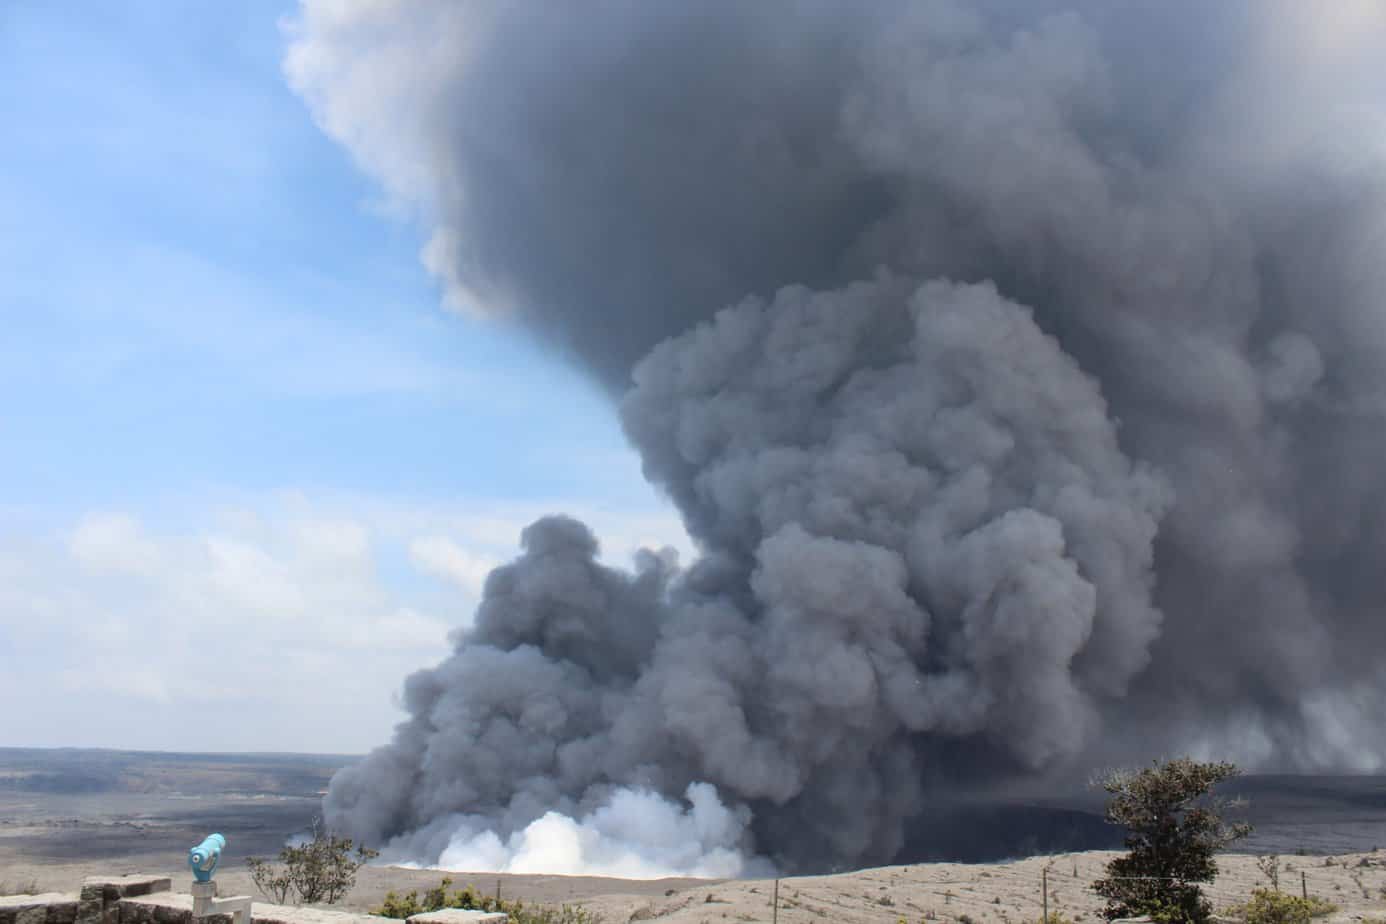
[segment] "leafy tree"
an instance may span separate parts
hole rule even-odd
[[[311,831],[311,839],[298,846],[287,846],[279,852],[279,866],[259,858],[248,857],[246,863],[257,886],[266,897],[281,905],[292,896],[295,904],[335,903],[349,893],[355,882],[357,871],[379,853],[362,846],[356,846],[352,840],[328,831],[319,819],[314,820]]]
[[[1238,804],[1208,795],[1214,786],[1240,774],[1231,763],[1208,763],[1180,757],[1140,770],[1111,771],[1098,782],[1111,796],[1106,809],[1107,821],[1127,828],[1125,843],[1129,853],[1106,864],[1106,876],[1092,884],[1096,892],[1108,900],[1105,917],[1111,919],[1146,915],[1169,924],[1205,924],[1213,910],[1197,884],[1212,881],[1217,872],[1214,854],[1252,831],[1246,823],[1227,824],[1222,815]]]

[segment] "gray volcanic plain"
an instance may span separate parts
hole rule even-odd
[[[252,889],[244,864],[246,856],[273,857],[288,838],[305,829],[319,812],[321,796],[334,772],[356,757],[279,754],[191,754],[94,750],[0,748],[0,885],[71,890],[85,874],[155,872],[183,878],[185,851],[212,830],[225,834],[230,842],[220,875],[225,891]],[[928,811],[911,827],[918,833],[897,862],[989,863],[1033,855],[1109,849],[1119,845],[1120,834],[1101,820],[1102,793],[1078,788],[1060,795],[984,795]],[[1257,828],[1241,851],[1338,857],[1386,847],[1386,776],[1260,775],[1241,778],[1227,793],[1247,798],[1246,816]],[[499,884],[506,895],[537,901],[580,901],[618,894],[631,901],[689,889],[695,880],[621,881],[592,877],[476,875],[456,874],[457,883],[473,882],[489,890]],[[426,888],[437,883],[439,872],[391,867],[365,870],[348,906],[368,908],[389,889]]]

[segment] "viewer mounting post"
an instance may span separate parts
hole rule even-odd
[[[193,918],[198,919],[213,914],[233,914],[233,924],[251,924],[251,896],[238,896],[221,899],[216,897],[218,889],[212,877],[226,843],[224,835],[213,833],[189,851],[188,862],[195,878],[190,888],[193,899]]]

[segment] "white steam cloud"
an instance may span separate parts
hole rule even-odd
[[[721,803],[713,786],[694,782],[685,793],[686,807],[650,790],[616,789],[607,802],[579,820],[552,810],[503,840],[492,830],[475,831],[462,820],[437,859],[437,867],[448,870],[607,876],[634,879],[653,879],[681,876],[720,878],[773,875],[774,869],[767,861],[745,857],[741,849],[750,815],[744,808],[733,812]],[[399,852],[404,845],[391,845],[392,852]]]

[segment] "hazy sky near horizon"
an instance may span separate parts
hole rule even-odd
[[[679,520],[643,480],[604,396],[505,324],[452,313],[418,258],[424,237],[317,127],[281,72],[290,2],[175,5],[146,1],[84,7],[21,1],[0,8],[0,105],[7,137],[0,149],[0,697],[0,745],[359,753],[383,741],[400,714],[390,704],[405,675],[444,656],[450,630],[467,622],[487,568],[514,553],[520,529],[543,512],[573,512],[598,530],[607,559],[624,563],[639,544],[676,543],[689,553]]]

